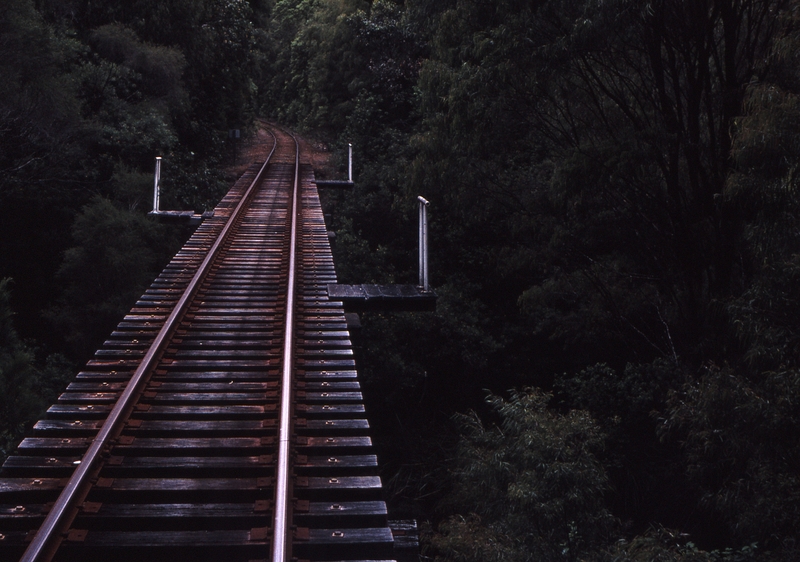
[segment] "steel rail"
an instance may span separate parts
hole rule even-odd
[[[273,526],[272,562],[284,562],[290,554],[291,548],[287,547],[290,518],[289,507],[289,470],[291,431],[292,395],[292,385],[294,366],[294,320],[295,282],[298,206],[300,149],[298,140],[290,134],[296,145],[294,180],[291,207],[291,218],[286,307],[286,319],[285,323],[281,381],[281,407],[279,419],[279,437],[275,487],[275,506]]]
[[[257,185],[260,181],[277,147],[277,137],[274,146],[253,181],[247,189],[181,297],[159,332],[122,394],[111,411],[47,516],[20,560],[24,562],[45,562],[52,558],[59,545],[57,539],[61,537],[77,512],[79,502],[85,498],[92,474],[108,445],[117,438],[149,375],[156,366],[168,342],[184,315],[198,288],[207,275],[224,242],[228,237],[235,223],[247,205]]]

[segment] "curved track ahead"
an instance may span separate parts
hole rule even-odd
[[[337,281],[312,172],[291,135],[274,129],[275,146],[267,162],[249,169],[179,252],[16,451],[7,459],[0,474],[0,560],[291,560],[362,560],[392,557],[392,541],[359,388],[342,304],[327,300],[326,285]]]

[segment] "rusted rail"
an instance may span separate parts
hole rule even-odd
[[[311,168],[303,162],[300,147],[288,133],[275,129],[275,144],[267,162],[248,170],[157,279],[2,468],[0,475],[0,560],[286,560],[360,560],[392,558],[393,537],[388,525],[341,303],[328,301],[326,287],[336,279]]]

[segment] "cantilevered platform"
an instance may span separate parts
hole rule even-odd
[[[354,188],[354,182],[349,180],[316,180],[315,182],[318,188]]]
[[[174,223],[180,223],[194,225],[198,225],[204,220],[214,216],[214,211],[208,211],[201,214],[196,213],[193,211],[173,211],[156,210],[148,212],[148,215],[154,216],[163,222]]]
[[[328,284],[328,296],[330,300],[341,301],[346,309],[358,312],[369,311],[435,311],[437,295],[431,291],[425,291],[420,287],[414,285],[384,284],[386,285],[372,284],[349,285],[333,284]]]

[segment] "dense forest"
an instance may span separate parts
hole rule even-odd
[[[356,151],[355,190],[322,193],[341,282],[415,282],[416,195],[430,199],[432,284],[439,297],[436,313],[366,313],[354,341],[393,515],[420,519],[425,559],[444,561],[692,561],[795,560],[800,558],[800,289],[800,0],[5,0],[0,20],[0,448],[8,453],[190,233],[183,227],[162,225],[147,217],[154,155],[164,156],[165,207],[210,209],[231,183],[229,128],[253,132],[257,115],[283,123],[327,146],[342,171],[348,141]]]

